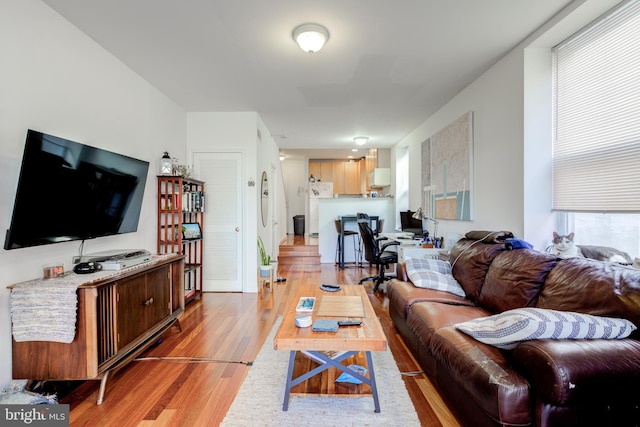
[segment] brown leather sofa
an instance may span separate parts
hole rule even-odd
[[[610,340],[536,340],[520,342],[513,350],[504,350],[480,342],[455,328],[455,324],[521,307],[533,307],[576,312],[608,317],[625,318],[640,327],[640,269],[581,258],[560,259],[553,255],[528,249],[507,250],[500,232],[481,240],[488,233],[470,232],[449,251],[453,276],[466,292],[466,298],[440,291],[416,287],[409,281],[404,264],[398,264],[397,278],[391,281],[387,289],[390,315],[401,336],[460,423],[465,426],[639,426],[640,421],[640,335],[637,329],[629,338]]]

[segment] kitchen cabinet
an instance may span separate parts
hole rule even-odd
[[[361,183],[360,166],[360,162],[352,162],[344,162],[344,194],[360,194],[363,192]]]
[[[309,160],[309,174],[314,176],[322,182],[333,182],[333,194],[362,194],[362,182],[360,174],[361,161],[325,160]]]
[[[371,188],[382,188],[390,185],[390,168],[374,168],[369,175],[369,183]]]
[[[345,194],[345,189],[344,168],[345,162],[341,161],[331,162],[332,166],[332,174],[333,190],[334,194]]]
[[[322,181],[321,172],[321,167],[320,162],[316,161],[309,161],[309,174],[310,178],[312,176],[317,179],[320,178]]]

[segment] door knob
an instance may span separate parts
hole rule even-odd
[[[239,226],[238,228],[237,226],[235,229],[236,232],[239,232],[240,230]]]

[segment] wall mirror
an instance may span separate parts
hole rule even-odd
[[[265,228],[267,225],[268,214],[269,206],[269,202],[268,198],[269,194],[268,184],[268,180],[266,171],[263,171],[261,181],[261,212],[262,224]]]

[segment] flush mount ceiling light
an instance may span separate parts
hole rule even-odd
[[[359,137],[354,137],[353,139],[357,145],[363,145],[367,143],[369,138],[367,137],[361,136],[357,136]]]
[[[309,23],[301,25],[295,28],[293,32],[293,38],[303,51],[310,53],[318,52],[328,40],[329,36],[328,30],[324,27],[318,24]]]

